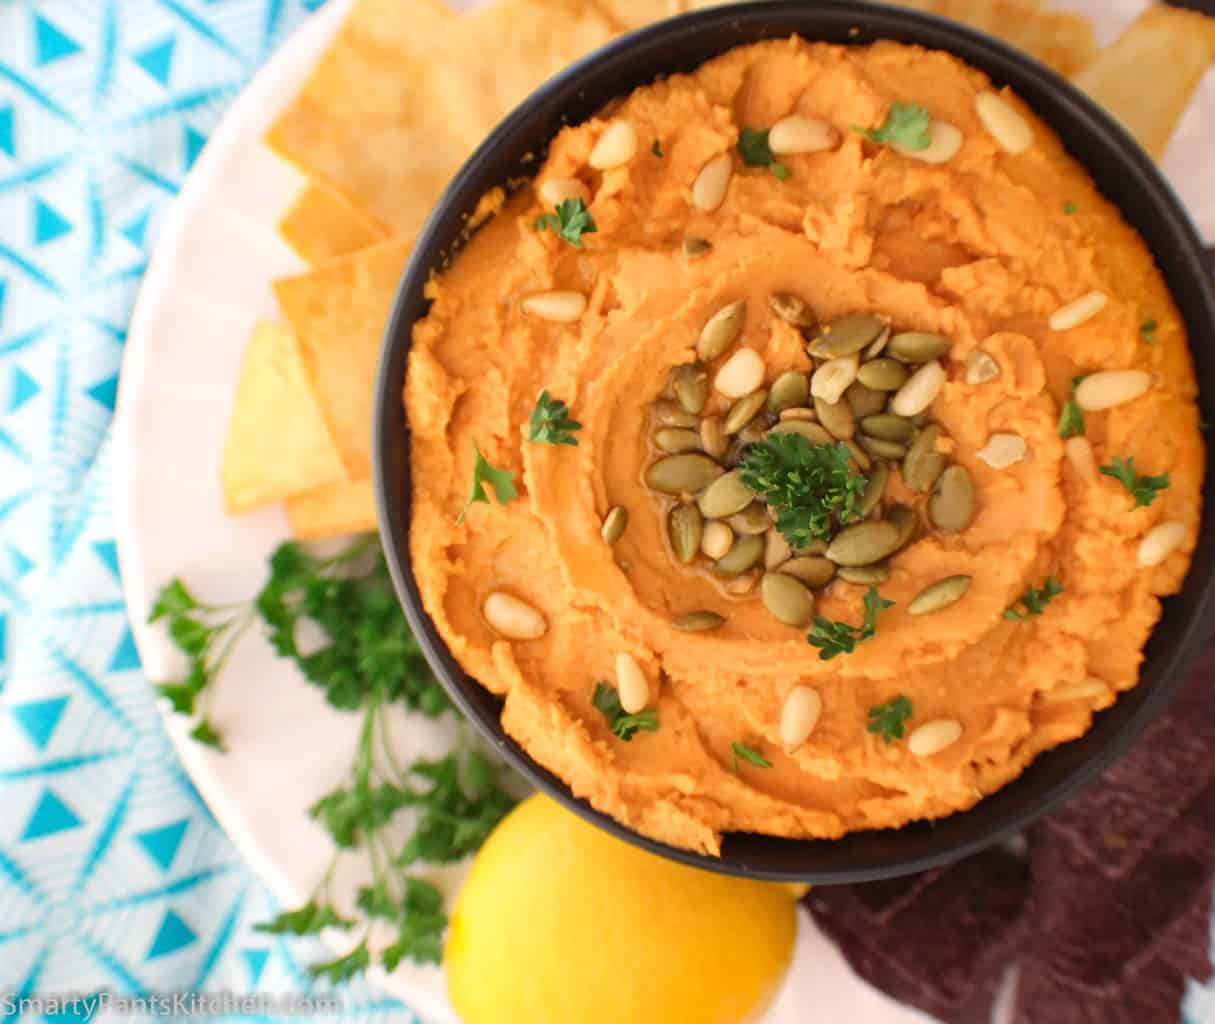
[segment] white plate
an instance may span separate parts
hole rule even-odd
[[[222,515],[218,463],[243,347],[257,319],[278,317],[269,283],[302,267],[274,229],[300,182],[299,176],[261,144],[263,133],[277,111],[290,99],[340,23],[352,0],[332,0],[287,43],[235,103],[197,162],[157,245],[128,335],[115,423],[117,527],[121,566],[134,636],[149,680],[163,680],[181,671],[183,665],[160,628],[145,625],[155,590],[176,574],[207,599],[244,600],[260,589],[268,555],[287,534],[285,519],[276,509],[233,520]],[[302,903],[329,861],[330,840],[306,815],[314,800],[344,781],[356,739],[357,718],[337,712],[259,637],[242,643],[219,685],[213,716],[225,732],[230,752],[221,756],[193,743],[181,718],[168,716],[168,727],[185,767],[220,823],[253,869],[287,906]],[[840,957],[803,914],[793,969],[780,996],[762,1024],[795,1024],[812,1005],[819,1020],[851,1020],[859,1024],[911,1024],[928,1020],[855,980]],[[439,969],[404,966],[390,977],[374,974],[371,979],[433,1023],[453,1021]],[[1209,203],[1202,217],[1208,238],[1215,236],[1215,214],[1201,177],[1203,133],[1189,132],[1170,150],[1168,166],[1181,193]],[[452,729],[402,715],[392,726],[400,748],[421,757],[447,750]],[[1209,78],[1187,124],[1215,123],[1215,81]],[[366,872],[350,857],[336,884],[347,901]],[[440,880],[450,896],[465,871],[456,867]],[[1143,5],[1137,0],[1115,5],[1119,22]]]

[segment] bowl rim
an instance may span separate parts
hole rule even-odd
[[[1151,652],[1162,661],[1156,679],[1120,693],[1114,705],[1096,715],[1085,735],[1043,752],[1017,777],[970,808],[935,821],[916,822],[902,828],[853,833],[839,840],[785,840],[767,836],[745,837],[802,850],[860,842],[855,837],[883,836],[892,847],[902,834],[947,831],[953,823],[997,802],[1028,777],[1035,765],[1092,737],[1117,707],[1132,704],[1099,746],[1039,792],[986,815],[992,819],[972,834],[916,853],[888,857],[880,863],[798,867],[764,865],[724,849],[720,858],[670,846],[638,833],[574,795],[564,781],[539,765],[503,730],[499,717],[473,701],[489,693],[457,665],[423,606],[413,572],[408,540],[411,519],[407,423],[403,431],[402,388],[413,328],[430,304],[421,296],[431,273],[460,249],[465,238],[447,222],[458,213],[464,222],[482,194],[505,178],[485,179],[485,167],[558,98],[567,105],[583,94],[580,83],[629,56],[660,47],[675,53],[716,32],[737,32],[740,38],[724,47],[699,48],[695,60],[674,62],[667,72],[637,74],[616,96],[663,75],[699,65],[738,45],[795,34],[813,40],[816,36],[787,29],[763,35],[766,22],[804,21],[808,30],[822,36],[824,24],[839,28],[863,20],[867,30],[855,40],[861,44],[910,33],[935,37],[934,46],[981,70],[999,84],[1016,79],[1052,93],[1092,142],[1110,151],[1179,248],[1174,275],[1193,288],[1199,324],[1185,320],[1196,378],[1201,382],[1195,336],[1215,339],[1215,284],[1206,270],[1204,246],[1174,191],[1155,164],[1113,117],[1055,72],[999,40],[934,15],[857,0],[835,0],[810,6],[802,0],[772,0],[763,4],[742,3],[681,15],[627,34],[584,57],[530,94],[497,126],[468,159],[432,209],[401,278],[385,332],[377,376],[372,430],[374,487],[381,540],[398,598],[426,659],[459,710],[504,759],[538,789],[608,833],[668,859],[715,872],[763,880],[834,884],[878,880],[946,865],[1011,836],[1076,793],[1123,754],[1173,698],[1215,627],[1215,578],[1193,580],[1199,556],[1215,558],[1215,539],[1207,521],[1215,503],[1207,499],[1184,591],[1191,605],[1171,632],[1181,632],[1171,649]],[[393,500],[392,450],[405,445],[405,501]],[[559,125],[541,141],[535,133],[526,135],[528,146],[543,153]],[[1161,267],[1161,257],[1148,246],[1177,303],[1176,284]],[[1212,446],[1207,445],[1205,489],[1212,486]],[[1164,620],[1164,612],[1148,638],[1149,649]],[[1074,155],[1068,152],[1092,176],[1094,167]],[[1200,387],[1199,402],[1210,401]]]

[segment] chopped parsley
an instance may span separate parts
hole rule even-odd
[[[1134,498],[1136,507],[1150,506],[1155,499],[1157,492],[1170,487],[1170,477],[1168,473],[1153,476],[1136,474],[1134,467],[1134,458],[1130,457],[1124,460],[1115,455],[1109,464],[1100,467],[1100,473],[1117,479]]]
[[[805,548],[813,539],[826,539],[839,527],[859,518],[858,505],[866,485],[866,477],[851,470],[849,463],[852,454],[843,444],[817,445],[802,435],[790,432],[773,433],[748,448],[740,467],[742,482],[767,502],[776,511],[776,526],[794,550]]]
[[[573,433],[581,429],[581,424],[569,417],[566,402],[552,399],[547,390],[541,390],[536,405],[529,418],[528,442],[576,446],[578,442]]]
[[[1049,603],[1057,596],[1063,593],[1063,587],[1055,581],[1052,576],[1048,576],[1042,588],[1036,589],[1029,585],[1021,598],[1011,607],[1005,610],[1003,617],[1010,621],[1022,621],[1032,616],[1038,616],[1042,614]],[[1016,606],[1021,604],[1022,608]]]
[[[857,125],[851,126],[854,132],[877,144],[895,144],[907,150],[922,151],[931,145],[930,116],[926,108],[918,105],[896,102],[891,105],[883,122],[877,129],[867,129]]]
[[[574,197],[561,201],[556,207],[554,212],[544,214],[536,219],[534,226],[537,231],[551,229],[562,239],[577,248],[583,248],[582,234],[597,233],[597,227],[582,198]]]
[[[742,742],[733,742],[731,746],[733,761],[733,769],[737,774],[739,770],[739,760],[741,759],[752,765],[762,768],[770,768],[772,764],[757,751]]]
[[[853,653],[857,644],[870,638],[875,634],[877,617],[884,610],[893,606],[894,602],[882,599],[875,586],[871,584],[863,599],[864,613],[862,625],[858,628],[847,623],[829,620],[823,617],[816,617],[811,631],[807,636],[807,642],[820,649],[820,660],[827,661],[839,655]]]
[[[1155,344],[1157,340],[1155,333],[1158,327],[1158,322],[1152,318],[1148,318],[1141,323],[1139,329],[1139,333],[1142,340],[1148,344]]]
[[[513,480],[513,474],[508,470],[495,468],[480,453],[478,446],[474,440],[475,463],[470,494],[456,520],[457,524],[462,524],[471,505],[475,503],[490,503],[485,488],[487,481],[492,488],[498,504],[503,505],[514,499],[518,495]]]
[[[913,704],[905,695],[898,695],[886,703],[870,707],[867,714],[868,720],[866,728],[868,732],[880,736],[886,745],[904,737],[904,724],[913,714]]]
[[[790,173],[788,167],[777,161],[769,146],[769,131],[747,128],[742,128],[736,147],[745,165],[765,167],[776,177],[781,180],[787,179]]]
[[[607,683],[601,681],[596,684],[592,699],[593,706],[602,713],[608,723],[613,735],[627,743],[640,731],[655,732],[659,730],[660,724],[657,710],[648,708],[632,715],[625,712],[620,702],[618,691]]]
[[[1073,436],[1084,436],[1086,428],[1083,412],[1075,400],[1075,389],[1086,375],[1078,375],[1072,379],[1070,396],[1061,409],[1057,430],[1060,438],[1066,439]]]
[[[1068,200],[1063,203],[1063,211],[1065,215],[1071,216],[1078,212],[1078,207],[1073,201]]]
[[[656,157],[661,159],[665,156],[659,139],[655,138],[652,143],[651,148],[651,153]]]

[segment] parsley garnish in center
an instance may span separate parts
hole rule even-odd
[[[877,129],[866,129],[858,125],[851,126],[853,131],[878,144],[896,144],[905,149],[916,151],[927,149],[931,143],[930,116],[926,108],[918,105],[895,102],[890,106],[885,119]]]
[[[823,617],[816,617],[811,631],[807,637],[808,644],[820,648],[820,660],[830,660],[838,655],[853,652],[857,643],[867,640],[875,634],[877,617],[881,611],[893,606],[894,602],[882,599],[875,586],[871,585],[864,598],[864,615],[862,624],[859,628],[846,623],[829,620]]]
[[[789,176],[789,168],[777,161],[769,146],[769,131],[747,128],[742,128],[736,147],[744,163],[749,166],[766,167],[777,178],[783,180]]]
[[[868,718],[867,731],[880,736],[887,746],[896,739],[902,739],[904,735],[904,724],[913,714],[912,702],[905,695],[899,695],[884,704],[873,706],[868,709]]]
[[[757,767],[770,768],[772,763],[756,750],[741,742],[733,742],[731,746],[734,772],[739,773],[739,759]]]
[[[1134,467],[1134,458],[1130,457],[1124,460],[1120,457],[1114,456],[1109,464],[1100,467],[1100,473],[1117,479],[1134,498],[1136,507],[1145,507],[1151,505],[1159,491],[1169,487],[1171,482],[1169,473],[1153,476],[1136,474]]]
[[[562,239],[577,248],[583,248],[582,234],[597,233],[597,227],[583,200],[576,197],[564,200],[557,205],[554,213],[546,213],[536,219],[534,227],[538,230],[552,229]]]
[[[1086,427],[1083,412],[1075,399],[1075,388],[1086,375],[1078,375],[1071,380],[1071,393],[1061,409],[1057,427],[1059,437],[1063,439],[1078,435],[1085,435]]]
[[[1022,621],[1031,616],[1040,616],[1053,598],[1064,592],[1062,586],[1055,581],[1052,576],[1048,576],[1045,581],[1043,587],[1039,589],[1029,586],[1016,604],[1005,610],[1003,616],[1006,620],[1015,621]],[[1018,609],[1017,604],[1023,605],[1024,610]]]
[[[529,419],[528,442],[576,446],[578,442],[573,433],[581,429],[581,424],[569,417],[566,402],[552,399],[547,390],[541,390],[536,405]]]
[[[618,691],[607,683],[600,681],[596,685],[592,699],[593,706],[602,713],[608,723],[613,735],[628,743],[638,731],[657,732],[660,726],[657,709],[649,708],[634,714],[629,714],[625,712],[620,702]]]
[[[804,548],[814,539],[826,539],[839,527],[859,518],[857,507],[866,485],[866,478],[849,467],[850,452],[843,444],[817,445],[801,434],[780,431],[749,447],[741,465],[741,480],[776,510],[776,526],[794,549]]]
[[[472,483],[470,493],[456,520],[457,524],[462,524],[471,505],[475,503],[490,503],[485,488],[486,482],[491,486],[498,504],[503,505],[514,499],[518,495],[513,480],[513,474],[508,470],[495,468],[480,453],[478,445],[474,442],[475,459]]]

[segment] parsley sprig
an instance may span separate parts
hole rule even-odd
[[[1143,507],[1150,506],[1156,498],[1158,492],[1169,487],[1171,481],[1170,474],[1166,473],[1158,475],[1140,475],[1135,472],[1133,456],[1124,460],[1118,456],[1113,456],[1110,463],[1100,467],[1100,473],[1117,479],[1132,496],[1135,502],[1135,507]]]
[[[581,429],[581,424],[570,417],[568,408],[565,402],[551,398],[547,390],[541,390],[536,405],[529,418],[528,442],[576,446],[578,442],[573,433]]]
[[[841,654],[853,653],[857,644],[870,638],[875,634],[877,617],[883,611],[893,606],[894,602],[881,598],[875,585],[871,585],[865,595],[863,601],[864,612],[862,625],[857,627],[847,623],[830,620],[820,616],[815,618],[812,629],[807,636],[808,643],[820,649],[820,660],[829,660]]]
[[[904,737],[905,722],[913,716],[913,703],[904,695],[898,695],[886,703],[870,707],[867,714],[868,720],[866,728],[868,732],[880,736],[886,745]]]
[[[853,471],[848,463],[852,455],[843,444],[817,445],[802,435],[789,432],[770,434],[747,450],[741,465],[741,480],[776,511],[776,526],[794,550],[805,548],[813,539],[826,539],[841,526],[859,518],[858,506],[866,484],[865,476]]]
[[[536,219],[534,226],[537,231],[552,230],[563,240],[576,248],[584,248],[583,234],[597,233],[597,227],[582,198],[575,197],[561,201],[555,208],[555,212],[546,213]]]
[[[745,165],[765,167],[776,177],[781,180],[787,179],[790,173],[789,168],[775,159],[769,145],[769,131],[742,127],[736,147]]]
[[[457,525],[462,524],[471,506],[476,503],[490,503],[485,488],[487,483],[491,486],[498,504],[504,505],[515,498],[518,494],[511,471],[494,467],[483,457],[475,440],[473,444],[475,456],[473,476],[470,493],[456,520]]]
[[[1002,614],[1005,619],[1011,621],[1022,621],[1032,616],[1038,616],[1042,614],[1049,603],[1057,596],[1063,593],[1063,587],[1051,576],[1047,576],[1042,588],[1037,589],[1029,585],[1021,598]],[[1017,605],[1023,606],[1018,609]]]
[[[1157,340],[1156,333],[1159,325],[1157,320],[1153,318],[1147,318],[1140,324],[1139,331],[1141,339],[1148,344],[1155,344]]]
[[[1086,426],[1083,412],[1075,399],[1075,389],[1087,374],[1083,374],[1073,377],[1069,397],[1061,409],[1057,427],[1059,438],[1066,439],[1073,436],[1083,436],[1086,431]]]
[[[733,769],[736,775],[739,771],[739,763],[740,759],[754,766],[762,768],[769,768],[773,765],[761,753],[742,742],[732,742],[731,747]]]
[[[592,705],[602,713],[608,724],[613,735],[626,742],[630,741],[638,731],[655,732],[659,730],[660,724],[657,709],[647,708],[638,713],[630,714],[625,712],[620,701],[618,691],[607,683],[600,680],[596,685],[592,698]]]
[[[916,104],[893,102],[882,124],[877,129],[867,129],[859,125],[851,126],[854,132],[877,144],[895,144],[907,150],[920,151],[928,148],[931,143],[930,116],[926,108]]]

